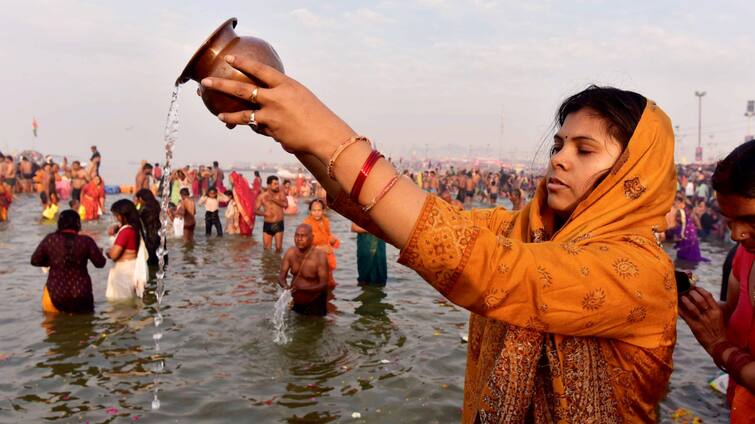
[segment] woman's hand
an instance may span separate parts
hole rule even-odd
[[[310,153],[325,161],[341,142],[355,135],[354,131],[342,120],[322,103],[316,96],[300,83],[271,67],[245,56],[225,56],[226,61],[236,69],[263,82],[268,88],[257,87],[250,83],[243,83],[234,80],[210,77],[201,81],[203,87],[223,92],[257,104],[259,109],[228,113],[219,113],[218,118],[232,128],[236,125],[252,125],[255,131],[272,137],[279,142],[286,151],[293,153]]]
[[[724,312],[720,306],[709,292],[699,287],[692,287],[688,293],[681,296],[680,306],[679,311],[680,315],[688,325],[698,342],[711,354],[710,348],[717,342],[726,339],[726,331],[724,317]]]

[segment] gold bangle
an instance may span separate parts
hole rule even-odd
[[[361,136],[355,136],[351,137],[340,144],[331,157],[328,164],[327,171],[328,175],[331,179],[335,180],[335,176],[333,171],[335,162],[342,152],[347,148],[355,143],[359,141],[367,141],[371,145],[370,141],[367,137]]]
[[[365,212],[369,212],[397,183],[401,176],[397,173],[386,185],[381,191],[371,202],[361,209]]]

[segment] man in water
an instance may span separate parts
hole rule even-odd
[[[92,144],[91,148],[92,156],[91,154],[90,162],[92,165],[90,169],[91,174],[90,178],[96,175],[100,175],[99,171],[101,162],[101,156],[96,146]]]
[[[19,170],[21,173],[21,192],[28,193],[33,192],[33,184],[34,172],[33,165],[25,156],[21,156],[21,160],[19,166]]]
[[[184,238],[187,242],[193,240],[193,236],[196,224],[195,217],[196,211],[196,207],[188,189],[183,187],[180,191],[181,199],[177,209],[178,210],[177,214],[183,218],[184,222]]]
[[[274,238],[277,252],[282,252],[282,242],[284,227],[284,210],[289,205],[286,196],[280,189],[280,183],[277,176],[272,175],[267,178],[267,185],[266,189],[261,195],[257,197],[256,204],[257,214],[264,216],[263,231],[263,245],[265,249],[271,249],[273,237]]]
[[[150,163],[145,163],[137,174],[135,178],[135,183],[134,192],[137,192],[142,189],[150,189],[150,178],[152,173],[153,167]]]
[[[77,160],[72,162],[72,165],[70,169],[70,173],[72,188],[72,194],[71,192],[72,199],[80,200],[81,190],[84,186],[89,181],[87,172],[82,168],[80,162]]]
[[[293,311],[305,315],[317,315],[322,316],[326,315],[327,297],[328,264],[326,254],[322,251],[314,248],[312,228],[306,224],[302,224],[297,227],[294,236],[295,247],[290,247],[284,255],[279,276],[279,284],[285,289],[291,289],[294,302]],[[287,281],[289,270],[294,277],[289,285]]]

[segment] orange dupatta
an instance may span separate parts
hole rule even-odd
[[[605,179],[582,201],[561,229],[550,235],[554,215],[547,209],[545,183],[540,181],[534,200],[522,210],[514,213],[501,208],[461,212],[434,196],[429,196],[398,261],[413,269],[451,301],[471,311],[462,422],[614,423],[655,421],[655,406],[664,397],[672,368],[672,354],[676,336],[677,301],[672,262],[657,244],[653,233],[665,229],[664,215],[672,205],[675,191],[675,171],[673,161],[673,134],[670,119],[650,100],[629,144]]]

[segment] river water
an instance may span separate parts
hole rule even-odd
[[[46,321],[39,304],[46,276],[28,263],[37,243],[56,226],[40,221],[38,199],[19,195],[10,210],[10,222],[0,224],[0,278],[3,294],[0,311],[0,422],[259,422],[319,423],[338,422],[381,423],[458,423],[462,400],[466,345],[459,336],[466,333],[467,312],[447,302],[412,271],[395,263],[398,251],[388,247],[389,281],[385,288],[356,286],[356,236],[349,232],[350,222],[330,212],[331,228],[342,241],[335,278],[338,284],[327,318],[304,318],[291,314],[287,333],[293,340],[284,346],[273,343],[273,308],[278,296],[277,279],[281,256],[263,249],[260,241],[233,236],[205,238],[202,225],[198,225],[194,244],[170,239],[166,292],[161,308],[164,319],[159,352],[153,344],[154,278],[141,306],[111,306],[104,299],[108,269],[89,269],[93,279],[96,313],[88,316],[65,316]],[[714,365],[680,319],[674,371],[667,399],[660,406],[661,421],[672,422],[673,412],[683,407],[708,422],[728,422],[723,397],[710,389],[706,382],[717,372]],[[699,284],[717,294],[720,286],[720,267],[728,247],[703,243],[703,253],[713,261],[698,266]],[[107,244],[106,228],[113,218],[108,213],[98,223],[85,223],[83,229],[102,246]],[[304,219],[306,207],[300,203],[301,214],[286,218],[285,248],[292,245],[293,227]],[[151,410],[154,386],[153,365],[163,359],[159,383],[160,410]],[[261,238],[260,219],[254,237]],[[118,198],[109,195],[107,207]]]

